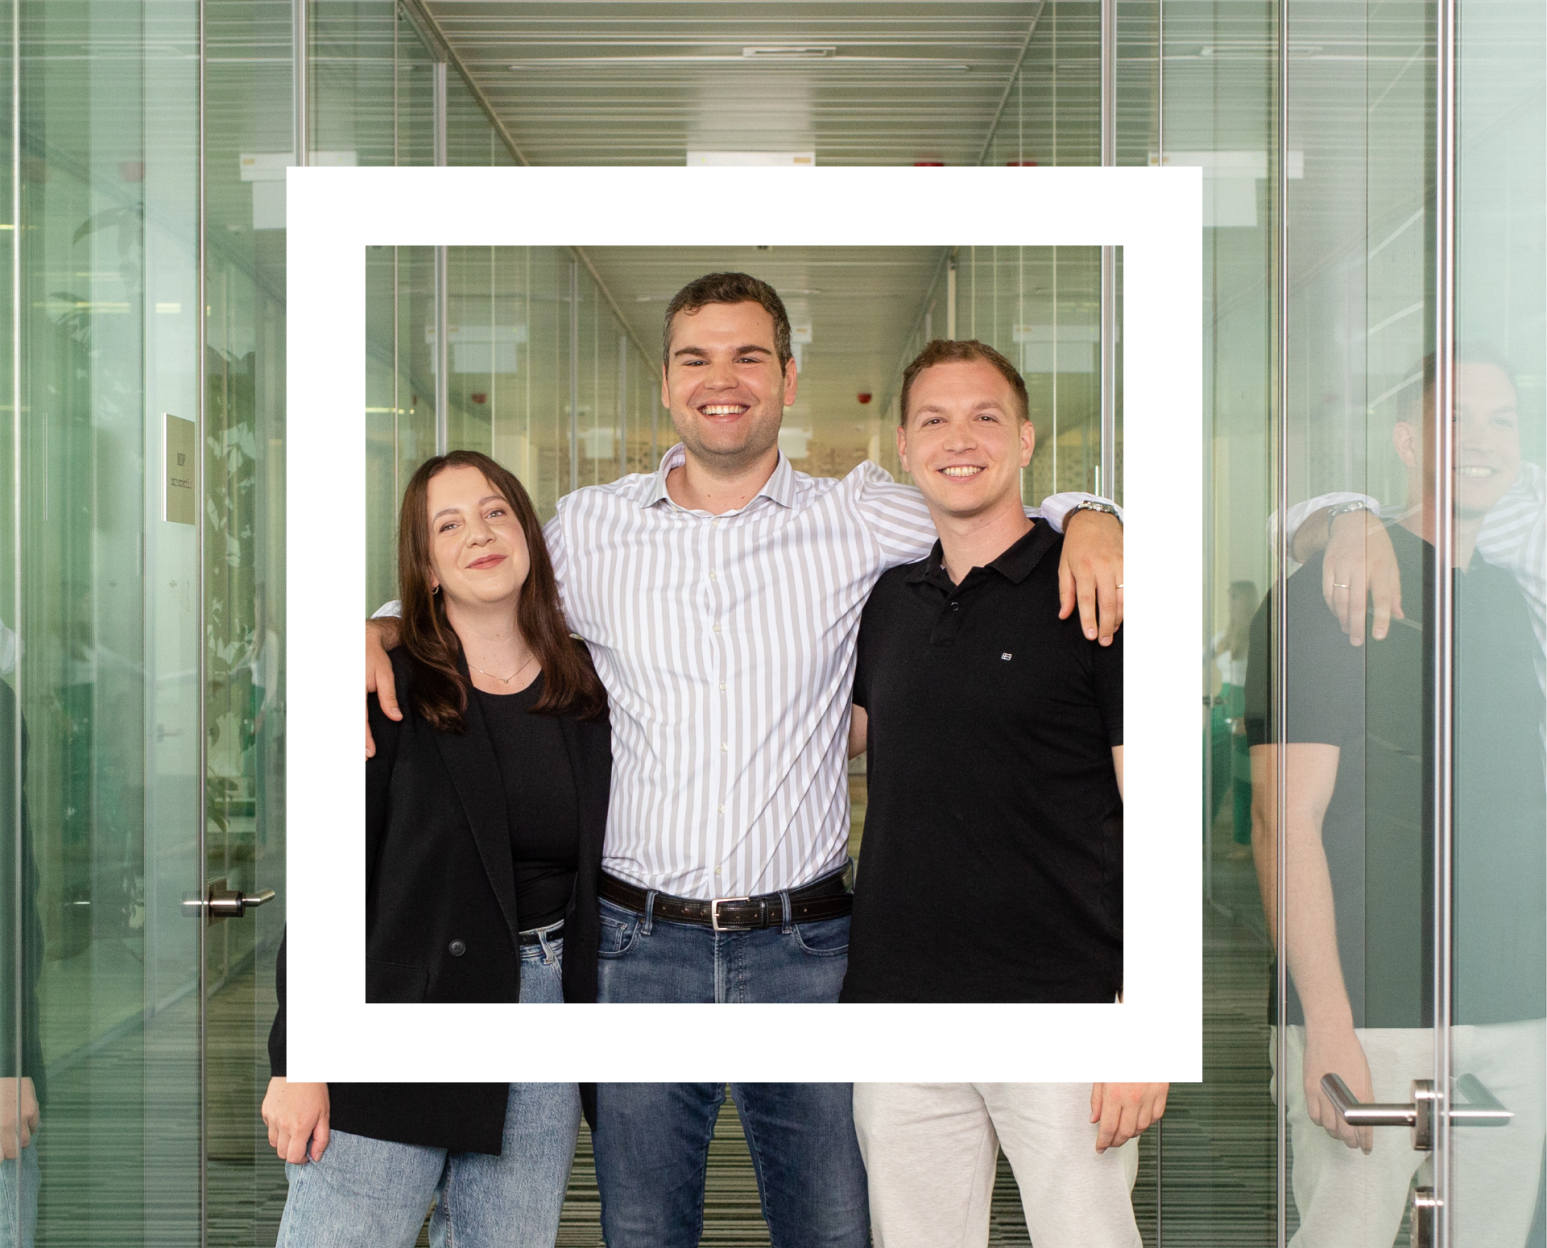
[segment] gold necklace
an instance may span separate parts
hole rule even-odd
[[[535,659],[535,652],[528,657],[519,668],[508,677],[501,677],[478,666],[470,664],[473,669],[502,683],[507,684],[515,679]]]

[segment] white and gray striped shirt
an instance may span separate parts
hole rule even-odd
[[[938,537],[921,494],[867,461],[839,480],[797,473],[782,452],[770,480],[745,507],[719,515],[679,507],[666,492],[666,475],[686,459],[680,443],[665,454],[656,473],[636,474],[564,495],[545,531],[568,623],[587,642],[610,701],[614,771],[602,864],[611,873],[659,892],[702,899],[747,896],[797,887],[845,865],[848,841],[847,735],[858,629],[864,603],[883,570],[927,555]],[[1030,512],[1060,529],[1069,509],[1092,495],[1063,492]],[[376,614],[397,614],[391,602]]]
[[[614,763],[604,868],[646,888],[700,899],[754,895],[803,885],[845,864],[848,838],[847,733],[859,620],[867,595],[885,568],[925,557],[937,536],[921,494],[867,461],[839,480],[797,473],[782,452],[772,477],[745,507],[717,516],[680,507],[667,495],[666,474],[686,457],[680,445],[667,452],[657,470],[565,495],[545,530],[570,627],[587,641],[610,699]],[[1056,527],[1082,495],[1066,493],[1046,500],[1046,518]]]

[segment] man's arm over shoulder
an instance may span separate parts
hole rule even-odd
[[[1028,509],[1028,515],[1044,520],[1058,533],[1066,532],[1067,522],[1082,503],[1089,502],[1099,503],[1113,508],[1120,522],[1123,517],[1123,509],[1114,502],[1097,495],[1075,491],[1067,491],[1047,495],[1038,508]]]

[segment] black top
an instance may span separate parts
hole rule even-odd
[[[857,879],[843,1001],[1112,1002],[1122,985],[1122,807],[1110,748],[1122,743],[1123,676],[1121,631],[1108,648],[1086,640],[1076,617],[1059,621],[1057,573],[1063,538],[1039,523],[988,567],[971,569],[958,587],[949,580],[938,543],[928,560],[887,571],[873,590],[861,622],[854,701],[868,711],[868,804]]]
[[[1356,1027],[1425,1027],[1433,1023],[1433,668],[1434,547],[1398,524],[1387,528],[1397,556],[1407,620],[1393,620],[1387,639],[1352,647],[1322,597],[1322,558],[1316,557],[1287,580],[1286,722],[1289,742],[1335,745],[1339,750],[1335,788],[1323,819],[1322,836],[1332,886],[1339,957]],[[1525,601],[1509,575],[1475,555],[1467,570],[1456,573],[1455,828],[1455,1023],[1490,1023],[1543,1017],[1547,999],[1542,968],[1547,964],[1547,820],[1541,730],[1544,703],[1532,660],[1536,642]],[[1250,744],[1271,743],[1274,726],[1271,703],[1270,597],[1252,621],[1246,716]],[[1289,1022],[1305,1021],[1291,974]]]
[[[366,1002],[515,1002],[519,1000],[519,931],[529,926],[518,906],[506,793],[480,699],[469,698],[462,734],[435,730],[412,709],[414,673],[403,649],[390,652],[403,720],[386,719],[373,695],[368,701],[369,723],[378,749],[366,765]],[[508,1091],[507,1084],[381,1084],[331,1083],[331,1125],[343,1131],[401,1143],[488,1153],[500,1152]],[[568,716],[555,719],[569,780],[578,805],[575,875],[564,918],[564,996],[568,1002],[595,1001],[600,917],[596,892],[610,785],[610,735],[606,716],[587,722]],[[284,950],[277,985],[280,1007],[269,1036],[273,1074],[286,1073]],[[454,1044],[442,1069],[405,1072],[423,1078],[456,1078]],[[540,1032],[512,1034],[511,1045],[544,1043]]]
[[[527,689],[504,695],[475,690],[493,744],[505,791],[515,872],[516,904],[523,930],[546,926],[562,919],[572,891],[577,861],[578,811],[575,784],[557,718],[529,713],[543,691],[541,674]]]

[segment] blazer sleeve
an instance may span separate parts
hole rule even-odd
[[[282,939],[277,956],[275,984],[277,1009],[268,1038],[268,1047],[272,1077],[283,1077],[286,1073],[286,934]]]
[[[370,727],[377,747],[374,756],[366,760],[366,803],[367,881],[373,873],[377,854],[385,832],[390,779],[401,732],[401,724],[388,718],[381,712],[377,698],[372,694],[367,698]],[[277,954],[275,984],[277,1007],[268,1038],[271,1076],[280,1077],[287,1073],[287,991],[286,978],[288,933],[285,934]]]
[[[375,878],[376,866],[388,825],[390,784],[403,728],[402,723],[388,718],[381,710],[377,697],[373,694],[367,697],[367,710],[371,732],[376,744],[376,754],[366,760],[366,878],[367,882]]]

